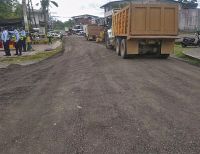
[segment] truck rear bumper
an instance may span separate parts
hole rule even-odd
[[[158,43],[158,46],[155,45],[150,45],[152,47],[152,50],[156,50],[157,51],[157,53],[160,53],[160,54],[169,54],[172,53],[174,51],[174,39],[171,38],[170,39],[168,38],[168,39],[165,38],[166,39],[162,38],[162,39],[156,39],[154,38],[154,39],[148,39],[149,41],[147,41],[147,39],[144,39],[145,40],[148,42],[150,41],[150,42],[155,40],[157,41],[158,40],[158,42],[160,42],[160,43]],[[126,44],[127,43],[127,54],[140,54],[143,53],[141,49],[145,49],[146,47],[143,47],[141,48],[141,44],[144,44],[144,43],[142,43],[143,42],[143,39],[140,38],[140,39],[130,39],[130,40],[127,40]],[[147,42],[147,46],[149,46]],[[149,50],[148,48],[150,47],[147,47],[148,50]],[[144,42],[146,42],[144,41]],[[152,46],[153,46],[153,47]],[[151,49],[150,49],[151,50]]]
[[[127,38],[128,40],[133,39],[180,39],[180,37],[174,36],[128,36]]]

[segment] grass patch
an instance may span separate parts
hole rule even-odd
[[[186,49],[181,47],[181,45],[175,44],[174,49],[174,53],[176,57],[181,58],[185,58],[186,56],[187,55],[183,54],[183,51],[186,51]]]
[[[60,46],[55,49],[51,51],[47,51],[39,52],[33,55],[28,55],[16,57],[10,57],[2,58],[1,57],[0,62],[12,64],[18,64],[28,62],[34,62],[41,61],[48,58],[53,56],[62,51],[63,49],[62,45]]]
[[[44,38],[37,40],[33,40],[32,43],[35,44],[48,44],[49,40],[48,38]],[[53,43],[57,41],[58,40],[60,39],[57,38],[52,38],[52,41]]]
[[[182,48],[181,45],[179,45],[175,44],[174,50],[174,54],[175,56],[184,60],[190,63],[191,64],[200,66],[200,60],[193,58],[188,56],[183,53],[185,51],[187,51],[187,48]]]

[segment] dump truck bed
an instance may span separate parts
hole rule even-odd
[[[167,36],[169,37],[167,38],[172,38],[178,35],[178,6],[174,4],[130,4],[130,5],[121,10],[114,14],[113,15],[113,34],[116,36],[126,36],[130,38],[132,37],[136,38],[140,38],[142,36],[152,36],[150,37],[158,36],[156,37],[161,38]]]
[[[103,28],[103,26],[93,25],[87,25],[86,30],[86,35],[91,36],[99,36],[101,31],[105,30]]]

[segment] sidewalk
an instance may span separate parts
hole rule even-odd
[[[55,49],[61,45],[62,44],[61,41],[55,41],[52,45],[44,44],[36,45],[32,45],[32,46],[34,50],[35,51],[22,52],[22,56],[17,56],[13,54],[15,54],[15,50],[11,50],[11,55],[13,55],[8,57],[4,56],[5,54],[4,50],[0,50],[0,60],[6,60],[6,58],[10,58],[14,57],[12,58],[20,57],[18,58],[31,55],[36,55],[37,53],[47,51],[45,52],[51,51]],[[18,63],[21,65],[27,65],[32,64],[37,62],[35,61],[25,61],[27,62]],[[10,65],[9,63],[5,63],[0,61],[0,68],[5,68]]]
[[[193,58],[198,59],[200,60],[200,47],[189,47],[185,48],[187,50],[182,52],[184,53],[184,54],[188,56]],[[193,34],[181,34],[179,35],[180,39],[178,39],[175,41],[179,43],[182,42],[183,38],[186,37],[195,37],[195,35]]]
[[[61,45],[61,42],[59,41],[58,41],[54,42],[54,43],[50,45],[46,44],[32,45],[32,46],[34,50],[35,51],[32,51],[22,52],[22,56],[33,55],[39,52],[46,51],[50,51],[55,49]],[[0,50],[0,58],[6,57],[4,56],[5,54],[4,50]],[[12,51],[11,49],[11,54],[12,56],[10,57],[17,57],[13,54],[15,54],[15,49],[14,49]]]
[[[194,48],[188,49],[188,51],[184,51],[183,53],[188,56],[193,58],[198,59],[200,60],[200,48],[198,47]]]

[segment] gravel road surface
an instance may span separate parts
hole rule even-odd
[[[0,69],[0,153],[3,154],[200,154],[200,68],[171,58],[167,60],[157,59],[132,59],[124,60],[117,56],[114,51],[105,49],[103,45],[85,41],[83,38],[73,37],[68,37],[65,42],[65,51],[61,54],[49,59],[33,65],[25,66],[12,65],[5,69]]]

